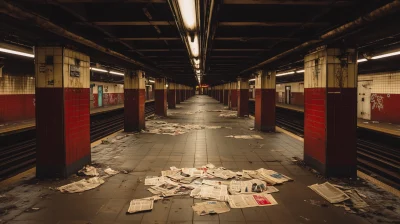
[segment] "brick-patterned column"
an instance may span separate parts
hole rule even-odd
[[[180,92],[181,85],[180,84],[176,84],[176,104],[180,104],[181,100],[181,90]]]
[[[174,83],[169,83],[168,90],[168,108],[171,109],[175,109],[176,107],[176,84]]]
[[[155,81],[155,114],[159,116],[167,116],[167,96],[166,79],[164,78],[156,78]]]
[[[139,131],[145,128],[145,77],[144,72],[140,70],[130,71],[125,75],[124,80],[124,99],[125,97],[124,104],[124,130],[127,132],[135,131]]]
[[[329,48],[316,51],[305,56],[304,64],[305,72],[304,82],[305,92],[305,100],[304,141],[304,161],[309,165],[321,173],[327,176],[346,177],[355,177],[357,169],[356,146],[357,106],[357,55],[354,49],[348,49],[344,50],[333,48]]]
[[[249,102],[249,86],[248,79],[242,78],[238,78],[238,83],[237,81],[238,89],[237,95],[238,99],[238,106],[237,104],[238,110],[238,117],[248,116],[249,114],[248,106]]]
[[[229,103],[230,101],[229,109],[235,110],[237,109],[238,101],[238,97],[237,82],[232,82],[230,88],[230,93],[231,91],[230,98]]]
[[[229,84],[227,83],[225,84],[223,84],[223,103],[224,105],[228,105],[228,101],[229,97],[228,99],[229,91]]]
[[[276,81],[275,80],[275,71],[269,71],[262,70],[264,71],[259,71],[256,77],[255,84],[255,129],[262,131],[270,131],[274,132],[275,130],[275,97],[276,93],[275,86]]]
[[[40,178],[65,178],[74,173],[91,162],[90,129],[90,57],[81,53],[61,47],[35,47],[35,56],[36,94],[36,175]]]

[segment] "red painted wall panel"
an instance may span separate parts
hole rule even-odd
[[[35,94],[13,94],[11,95],[0,95],[0,105],[2,105],[0,108],[0,124],[10,122],[31,119],[35,118]]]
[[[168,94],[168,107],[169,109],[173,109],[176,108],[176,91],[174,90],[167,90],[169,91]]]
[[[229,91],[227,90],[223,90],[223,95],[224,93],[223,98],[223,103],[224,105],[228,105],[228,95]]]
[[[65,135],[66,161],[66,165],[69,165],[78,160],[86,156],[90,156],[90,109],[89,100],[90,88],[64,88],[64,97],[65,101],[64,105]]]
[[[238,103],[238,115],[239,117],[246,116],[249,114],[248,106],[249,96],[249,90],[247,89],[241,89],[237,91]]]
[[[178,89],[176,89],[176,104],[180,104],[181,100],[181,91]]]
[[[238,90],[234,89],[232,90],[231,91],[231,100],[230,98],[231,102],[231,107],[233,108],[237,108],[238,94]]]
[[[124,102],[124,93],[103,93],[103,106],[107,106],[114,105],[123,104]],[[93,107],[96,108],[98,107],[98,94],[93,94]]]
[[[124,92],[125,99],[124,106],[125,104],[124,115],[124,125],[125,131],[139,131],[145,128],[145,90],[143,89],[125,89]]]
[[[167,91],[166,89],[160,90],[161,89],[156,89],[155,92],[155,114],[161,116],[167,116]]]
[[[304,104],[304,93],[300,92],[292,92],[291,95],[292,93],[291,104],[301,106],[305,105]]]
[[[400,94],[371,94],[371,107],[371,120],[378,121],[394,123],[400,124]]]
[[[325,128],[326,116],[325,112],[326,104],[326,88],[305,88],[304,128],[304,154],[313,158],[323,164],[327,163],[326,162],[325,153],[326,155],[326,132]]]
[[[255,89],[255,129],[263,131],[275,131],[275,89]]]

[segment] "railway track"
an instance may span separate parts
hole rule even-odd
[[[34,129],[6,136],[0,136],[0,180],[1,180],[26,170],[35,166],[36,158],[36,132]],[[96,141],[115,132],[123,129],[124,121],[124,108],[119,109],[97,114],[91,115],[90,138],[92,142]],[[146,102],[145,111],[145,115],[148,116],[154,113],[154,101]]]
[[[400,137],[394,136],[358,127],[357,131],[357,153],[358,169],[363,172],[397,189],[400,189]],[[276,125],[301,137],[304,137],[304,113],[277,107],[276,110]],[[253,116],[255,107],[254,101],[249,101],[249,111]]]

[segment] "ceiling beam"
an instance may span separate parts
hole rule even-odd
[[[128,41],[156,41],[173,40],[181,40],[181,38],[179,37],[127,37],[125,38],[118,38],[119,40]]]
[[[175,25],[174,21],[98,21],[94,22],[91,22],[92,24],[102,26],[155,26],[153,25],[160,26],[171,26]],[[78,22],[75,24],[82,25],[86,25],[86,23]]]
[[[237,49],[212,49],[212,51],[217,52],[242,52],[246,51],[257,52],[262,52],[271,50],[269,49],[241,49],[235,48]]]
[[[256,58],[253,56],[217,56],[211,55],[211,58]]]
[[[185,49],[135,49],[135,51],[144,52],[171,52],[169,51],[178,52],[185,51]]]
[[[253,21],[255,22],[219,22],[218,25],[221,26],[258,26],[277,27],[282,27],[303,26],[322,26],[329,25],[329,23],[313,22],[308,23],[298,22],[259,22]]]
[[[261,5],[259,4],[268,5],[311,5],[322,6],[331,5],[333,1],[329,0],[317,0],[311,1],[297,0],[224,0],[224,4],[254,4]],[[352,4],[351,1],[337,1],[333,4],[336,6],[347,6]]]
[[[277,40],[294,41],[299,40],[298,38],[294,38],[280,37],[215,37],[214,40],[227,41],[244,41],[242,42],[249,41],[254,41],[271,40]]]
[[[62,3],[114,3],[112,4],[121,3],[166,3],[166,0],[57,0],[57,2]],[[42,4],[47,4],[48,2],[48,0],[22,0],[20,1],[27,2]]]

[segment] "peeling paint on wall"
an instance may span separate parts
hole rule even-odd
[[[374,94],[376,93],[372,94],[371,93],[371,98],[372,110],[377,109],[380,111],[384,109],[384,97],[382,95]]]

